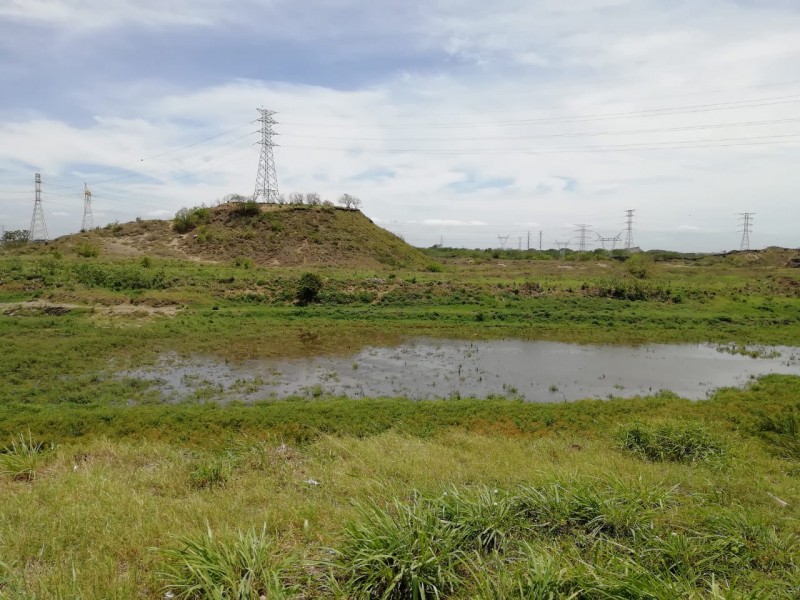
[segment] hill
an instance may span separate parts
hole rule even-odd
[[[213,262],[228,262],[247,258],[260,265],[287,266],[325,266],[422,268],[431,261],[421,252],[390,232],[379,227],[358,210],[330,206],[243,204],[229,203],[210,208],[199,208],[183,211],[175,221],[137,219],[133,222],[109,225],[103,228],[59,238],[52,244],[63,251],[72,252],[95,247],[105,256],[157,256]]]

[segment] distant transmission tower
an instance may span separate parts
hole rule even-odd
[[[496,234],[499,240],[501,245],[501,249],[505,249],[507,241],[511,237],[509,233],[509,235],[501,236],[500,234]]]
[[[612,237],[603,237],[597,234],[597,239],[600,243],[602,248],[606,251],[606,243],[610,243],[612,252],[615,249],[616,245],[621,239],[622,233],[620,233],[616,236]]]
[[[41,174],[35,173],[35,203],[30,227],[28,237],[28,242],[39,241],[48,241],[49,238],[44,216],[41,197]]]
[[[579,234],[578,251],[582,252],[587,250],[587,236],[590,231],[589,228],[592,226],[585,224],[576,224],[577,229],[574,231]]]
[[[571,240],[563,241],[555,240],[554,242],[559,250],[561,259],[563,260],[565,256],[565,251],[568,247]]]
[[[742,226],[741,230],[742,234],[740,250],[750,250],[750,233],[752,233],[752,223],[753,221],[752,216],[756,213],[750,213],[746,212],[744,213],[740,213]]]
[[[94,228],[92,209],[92,193],[85,182],[84,189],[84,210],[81,231],[88,231]]]
[[[276,134],[273,128],[277,123],[274,119],[275,111],[264,109],[257,109],[261,115],[258,120],[261,124],[260,132],[261,136],[261,152],[253,199],[255,201],[262,201],[268,203],[276,203],[278,199],[278,190],[277,177],[273,151],[275,144],[272,138]]]
[[[626,223],[627,227],[626,230],[625,249],[630,250],[634,246],[633,237],[633,214],[635,211],[635,209],[626,210]]]

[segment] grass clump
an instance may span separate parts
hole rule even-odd
[[[215,460],[210,462],[198,465],[194,468],[190,474],[190,483],[192,488],[197,489],[209,489],[223,486],[229,479],[231,470],[230,466],[221,460]]]
[[[296,597],[298,588],[290,582],[289,566],[290,558],[279,558],[279,552],[274,542],[267,534],[265,525],[260,532],[252,528],[228,540],[216,538],[208,526],[205,535],[195,538],[178,538],[179,548],[162,550],[165,562],[161,576],[165,584],[164,589],[173,594],[175,598],[186,600],[258,600],[263,597],[275,600]]]
[[[623,429],[620,434],[622,448],[646,460],[653,462],[668,462],[693,463],[721,457],[727,453],[724,444],[699,423],[665,424],[654,426],[635,424]]]
[[[357,506],[359,519],[345,526],[341,547],[334,550],[333,566],[336,579],[335,585],[340,587],[345,597],[397,600],[409,598],[440,598],[452,594],[463,582],[461,568],[465,555],[457,529],[441,515],[436,504],[424,499],[407,504],[395,499],[386,510],[373,502]]]
[[[41,442],[34,442],[29,431],[27,438],[24,434],[20,434],[12,440],[11,445],[0,449],[0,474],[9,477],[16,481],[33,481],[46,460],[55,448],[53,444],[47,445]]]
[[[795,411],[774,415],[762,415],[757,422],[756,430],[760,437],[768,443],[777,455],[792,460],[800,460],[800,418]]]

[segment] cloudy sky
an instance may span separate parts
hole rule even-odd
[[[540,230],[547,248],[556,240],[577,242],[574,223],[590,224],[594,235],[612,237],[623,231],[626,209],[635,209],[635,242],[643,247],[709,251],[739,247],[739,213],[755,212],[752,246],[800,246],[800,3],[795,0],[407,0],[0,0],[0,224],[9,229],[29,228],[35,171],[42,174],[45,212],[51,236],[80,229],[85,181],[93,189],[95,223],[171,217],[180,207],[214,203],[230,192],[252,194],[258,162],[257,106],[278,110],[276,161],[280,192],[317,192],[334,201],[343,191],[361,197],[366,215],[415,244],[478,247],[521,246],[537,246]]]

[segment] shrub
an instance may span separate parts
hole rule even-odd
[[[441,264],[437,263],[431,263],[427,265],[426,265],[425,269],[427,272],[431,272],[438,273],[443,271],[443,268]]]
[[[173,227],[177,233],[185,233],[193,229],[199,225],[208,222],[211,214],[211,210],[203,206],[191,208],[182,208],[177,212],[173,221]]]
[[[29,431],[27,439],[22,433],[12,441],[11,446],[4,447],[0,452],[0,474],[8,476],[17,481],[30,481],[34,480],[38,471],[48,456],[55,449],[52,444],[48,446],[40,442],[34,442]]]
[[[86,258],[93,258],[99,256],[100,251],[98,247],[88,243],[80,243],[76,249],[76,253],[80,256]]]
[[[655,462],[694,462],[706,460],[715,457],[720,457],[725,454],[725,446],[715,438],[700,424],[683,424],[679,425],[667,424],[652,427],[640,424],[635,424],[624,429],[620,435],[622,447],[644,459]]]
[[[209,527],[204,535],[198,538],[178,538],[179,548],[162,550],[166,560],[161,576],[165,583],[165,589],[173,593],[179,599],[257,600],[264,597],[274,600],[295,597],[298,589],[288,582],[289,559],[281,556],[275,544],[267,535],[265,526],[259,533],[252,529],[227,540],[216,539]]]
[[[315,301],[323,286],[322,280],[316,273],[306,272],[300,278],[297,293],[297,299],[300,304],[304,305]]]
[[[252,259],[248,257],[237,257],[234,262],[234,266],[238,268],[250,269],[255,265]]]
[[[261,211],[259,204],[253,198],[245,201],[237,202],[233,211],[233,214],[238,216],[247,217],[259,215]]]
[[[643,253],[635,253],[625,263],[628,272],[635,277],[641,279],[645,279],[652,273],[654,261],[651,255]]]

